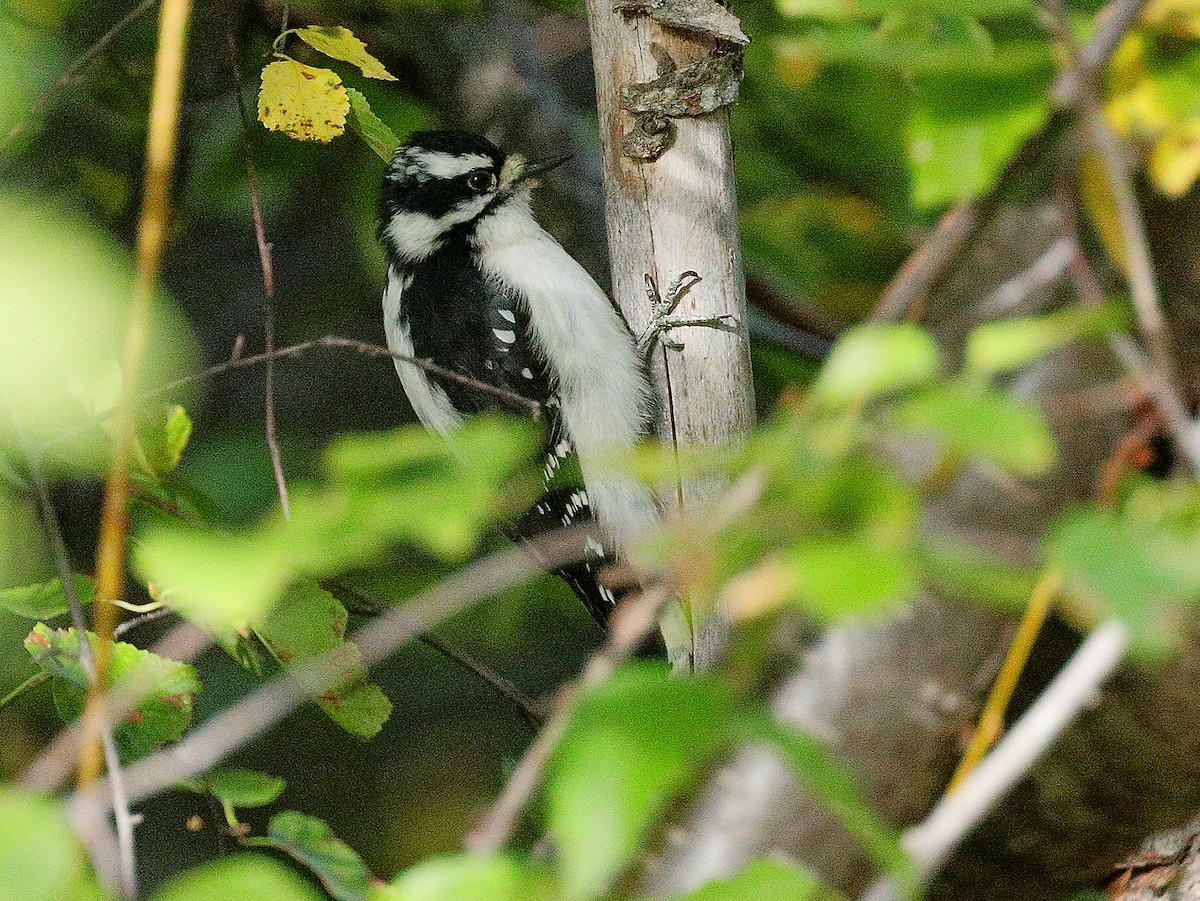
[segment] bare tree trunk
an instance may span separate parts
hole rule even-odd
[[[613,294],[636,335],[651,326],[653,310],[644,285],[648,274],[663,294],[686,270],[696,271],[702,279],[681,301],[675,316],[690,319],[731,315],[729,328],[681,328],[666,335],[681,348],[660,345],[653,354],[652,378],[660,403],[657,428],[660,438],[682,444],[722,444],[748,431],[755,422],[746,315],[745,285],[739,239],[732,151],[726,105],[701,115],[659,120],[659,127],[674,131],[674,140],[657,159],[637,159],[624,155],[623,137],[639,128],[639,116],[622,109],[622,89],[670,74],[670,61],[681,69],[691,64],[724,59],[730,43],[697,30],[684,30],[663,25],[643,12],[615,12],[613,0],[588,0],[605,177],[607,227],[611,257]],[[701,630],[699,622],[707,611],[693,611],[694,656],[698,668],[706,665],[718,654],[724,631],[718,618]],[[704,501],[707,487],[680,481],[672,502],[687,508]],[[665,5],[703,10],[717,6],[709,0]],[[737,23],[720,8],[717,15]]]

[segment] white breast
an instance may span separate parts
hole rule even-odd
[[[638,481],[611,471],[607,458],[634,445],[647,421],[650,392],[631,337],[602,290],[581,266],[532,218],[527,195],[514,197],[481,221],[474,235],[485,275],[512,289],[528,304],[533,340],[548,363],[559,396],[564,427],[577,451],[590,502],[599,522],[620,547],[654,524],[657,515],[650,495]]]
[[[461,422],[462,418],[453,407],[443,388],[430,380],[426,371],[415,365],[395,359],[395,367],[411,405],[421,424],[445,436]],[[411,276],[402,275],[395,267],[389,267],[383,302],[385,332],[389,350],[410,357],[416,357],[408,327],[401,315],[402,293],[411,283]]]

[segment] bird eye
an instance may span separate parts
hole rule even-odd
[[[492,173],[481,171],[471,172],[467,179],[467,184],[470,189],[475,192],[481,194],[488,192],[494,185],[495,181],[495,177]]]

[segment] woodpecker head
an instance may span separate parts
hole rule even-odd
[[[526,204],[535,177],[568,160],[569,155],[531,163],[519,154],[506,154],[484,137],[468,131],[418,131],[396,150],[384,176],[381,203],[380,240],[402,260],[413,262],[426,258],[454,232],[469,233],[481,219],[513,201]]]

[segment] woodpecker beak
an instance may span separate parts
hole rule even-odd
[[[522,174],[523,180],[530,180],[542,174],[546,173],[572,159],[573,154],[566,154],[547,158],[542,160],[532,161],[525,164]]]

